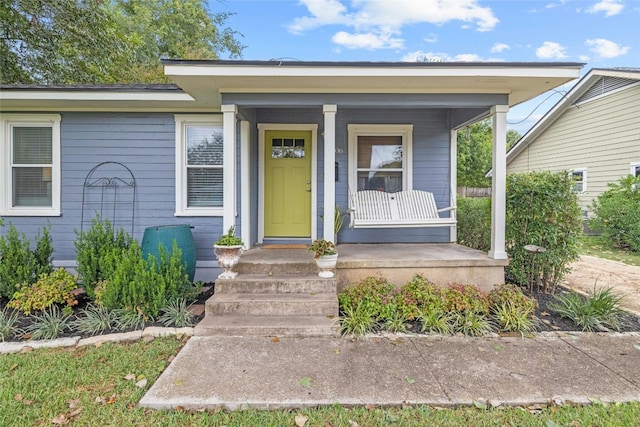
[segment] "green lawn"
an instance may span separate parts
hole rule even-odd
[[[584,255],[588,255],[622,262],[629,265],[640,266],[640,253],[613,248],[599,236],[592,236],[584,235],[580,242],[580,253]]]
[[[451,426],[633,426],[640,418],[640,403],[607,405],[597,404],[583,407],[503,408],[489,410],[476,408],[443,409],[425,406],[398,408],[345,408],[338,406],[287,411],[253,411],[231,412],[223,411],[197,412],[147,410],[137,407],[137,402],[185,342],[175,338],[162,338],[150,342],[140,341],[130,344],[105,344],[99,347],[89,347],[74,349],[38,350],[22,354],[0,355],[0,426],[52,426],[70,419],[69,426],[296,426],[296,416],[306,417],[305,426],[424,426],[428,425]],[[135,383],[145,379],[149,382],[144,388],[139,388]]]

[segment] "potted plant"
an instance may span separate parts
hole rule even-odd
[[[314,258],[319,268],[320,268],[319,277],[326,278],[333,278],[334,276],[333,270],[337,264],[338,252],[336,246],[333,242],[323,239],[315,239],[308,248],[308,250],[314,252]]]
[[[235,279],[239,273],[232,271],[239,261],[240,256],[244,248],[244,244],[241,238],[234,235],[235,229],[232,225],[228,230],[227,234],[221,236],[214,244],[214,252],[217,258],[219,264],[223,271],[218,277],[220,279]]]

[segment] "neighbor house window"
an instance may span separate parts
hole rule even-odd
[[[411,155],[412,125],[348,125],[350,170],[349,185],[351,191],[375,190],[391,193],[410,189],[412,180],[411,173]]]
[[[632,162],[630,166],[630,174],[635,177],[640,177],[640,162]]]
[[[211,216],[222,215],[223,211],[223,135],[222,116],[214,115],[176,115],[176,214],[190,216]]]
[[[574,182],[574,190],[579,193],[587,192],[587,172],[586,168],[581,168],[579,169],[575,169],[570,172],[570,176],[571,176]]]
[[[60,115],[8,114],[2,116],[1,127],[2,142],[0,148],[0,162],[2,166],[0,190],[0,214],[22,216],[51,216],[60,215]]]

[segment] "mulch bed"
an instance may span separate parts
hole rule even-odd
[[[560,331],[571,332],[581,330],[573,322],[556,314],[548,308],[548,304],[554,300],[553,294],[535,293],[532,295],[538,302],[539,306],[536,312],[536,316],[541,320],[540,332],[545,331]],[[623,318],[621,332],[640,332],[640,318],[630,313],[624,313]],[[214,283],[206,283],[194,304],[204,304],[214,293]],[[85,296],[81,295],[78,298],[79,304],[74,307],[74,313],[72,316],[72,321],[76,319],[81,315],[81,311],[89,302]],[[20,313],[18,327],[24,329],[30,325],[33,321],[33,316],[25,316]],[[59,337],[72,336],[83,336],[77,331],[67,331]],[[106,330],[105,334],[111,333],[128,332],[127,330]],[[0,311],[5,308],[7,301],[0,298]],[[165,326],[158,322],[149,322],[144,326]],[[195,317],[195,325],[204,318],[204,313]],[[415,332],[419,331],[418,325],[413,325],[410,329]],[[569,291],[559,288],[555,293],[569,292]],[[82,337],[87,337],[90,335],[86,335]]]

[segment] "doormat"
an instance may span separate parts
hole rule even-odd
[[[267,244],[262,246],[263,249],[306,249],[308,246],[305,244]]]

